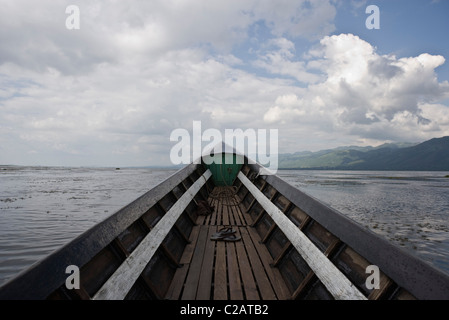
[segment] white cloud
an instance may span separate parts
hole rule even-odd
[[[449,97],[449,82],[439,82],[434,69],[446,62],[443,57],[425,53],[415,57],[401,58],[377,54],[375,48],[367,42],[349,33],[325,37],[321,41],[321,49],[310,52],[308,56],[313,59],[309,64],[323,73],[326,77],[325,81],[310,85],[300,98],[301,102],[295,105],[294,112],[280,108],[278,103],[266,112],[265,120],[271,122],[283,122],[298,123],[311,132],[326,132],[330,127],[341,135],[347,134],[367,139],[418,141],[433,137],[438,133],[447,133],[449,128],[441,115],[449,111],[448,107],[440,104],[435,106],[434,103]],[[325,129],[319,124],[328,123]],[[316,118],[321,114],[321,119]],[[283,110],[285,115],[281,116]]]
[[[234,45],[246,40],[249,27],[260,20],[272,26],[272,33],[281,36],[285,34],[296,37],[322,36],[333,30],[332,21],[335,15],[335,10],[328,0],[312,1],[303,0],[299,1],[284,0],[280,2],[257,0],[204,1],[200,0],[180,1],[155,0],[151,1],[117,1],[110,3],[97,0],[76,1],[80,11],[80,30],[66,30],[65,21],[68,16],[65,12],[65,8],[73,3],[68,0],[59,1],[45,0],[34,1],[24,0],[3,2],[0,14],[0,43],[5,44],[0,47],[0,63],[8,61],[43,72],[46,67],[52,67],[68,74],[91,71],[92,68],[101,63],[115,63],[121,59],[134,59],[138,57],[150,59],[171,50],[177,50],[192,46],[209,45],[220,51],[230,51]]]
[[[315,141],[363,139],[370,142],[374,139],[425,138],[448,132],[447,106],[440,102],[448,97],[449,83],[438,81],[434,70],[445,62],[443,57],[429,54],[406,58],[377,54],[372,45],[353,35],[328,36],[334,29],[335,1],[280,0],[214,1],[77,1],[81,16],[81,30],[65,29],[66,8],[72,1],[35,0],[3,1],[0,19],[0,163],[144,165],[157,160],[159,165],[168,163],[171,131],[177,127],[191,130],[192,120],[201,120],[204,128],[279,128],[281,147],[284,151],[296,151]],[[234,49],[245,42],[256,52],[254,61],[248,60],[246,54]],[[297,39],[321,43],[305,53],[295,44]],[[252,28],[262,24],[267,28],[253,43],[249,38]]]
[[[254,66],[265,69],[272,74],[279,76],[288,76],[302,83],[314,83],[320,81],[320,76],[314,73],[307,71],[305,61],[299,61],[296,57],[295,46],[293,42],[284,38],[277,38],[269,41],[268,46],[269,48],[273,47],[275,49],[268,50],[260,54],[258,59],[252,63]]]

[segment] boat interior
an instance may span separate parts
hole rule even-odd
[[[150,261],[123,298],[128,299],[206,300],[249,300],[334,299],[332,295],[266,212],[238,178],[232,186],[216,186],[211,178],[197,193],[168,233]],[[365,269],[370,263],[291,202],[260,176],[246,165],[242,169],[242,173],[253,181],[254,185],[294,223],[355,285],[369,299],[389,298],[400,299],[410,299],[414,297],[382,273],[380,280],[380,290],[368,290],[365,285],[366,277]],[[81,289],[68,291],[63,285],[50,295],[50,299],[80,298],[91,299],[159,221],[194,183],[201,178],[206,168],[199,166],[102,250],[81,269]],[[213,235],[225,228],[232,228],[238,240],[212,240]],[[199,215],[197,211],[199,201],[207,201],[214,209],[212,213]]]
[[[137,199],[28,270],[0,289],[0,298],[37,299],[82,299],[105,300],[140,299],[175,300],[255,300],[410,299],[429,299],[448,295],[448,277],[398,248],[343,215],[293,187],[275,175],[261,174],[261,165],[247,163],[235,164],[235,160],[229,165],[209,165],[203,162],[186,166]],[[71,278],[66,269],[70,265],[79,267],[78,282],[75,289],[66,283]],[[370,274],[366,272],[372,264],[379,268],[375,286],[367,285]]]

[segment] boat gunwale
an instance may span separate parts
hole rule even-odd
[[[277,175],[263,175],[264,167],[258,163],[250,162],[245,155],[245,164],[269,184],[292,203],[366,259],[377,266],[399,286],[403,288],[419,299],[449,299],[449,275],[404,249],[394,244],[338,211],[295,187]],[[122,232],[138,219],[175,187],[204,164],[194,162],[180,169],[142,195],[101,222],[95,225],[65,245],[23,271],[0,287],[0,299],[44,299],[63,284],[67,277],[65,270],[66,266],[74,264],[81,267],[97,254]]]
[[[89,261],[160,200],[175,187],[199,168],[201,164],[192,163],[178,170],[145,193],[97,224],[88,229],[65,245],[48,254],[45,258],[36,262],[9,280],[0,287],[0,300],[6,300],[17,299],[26,300],[30,299],[34,300],[45,299],[55,290],[63,285],[68,275],[65,270],[68,265],[75,265],[80,268]]]
[[[338,211],[295,187],[277,175],[261,175],[262,178],[286,198],[329,231],[370,262],[375,264],[398,285],[408,291],[418,299],[449,299],[449,275],[438,269],[429,263],[394,244]],[[252,163],[248,165],[252,171],[263,172],[263,165]]]

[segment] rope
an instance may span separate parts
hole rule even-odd
[[[241,200],[237,201],[236,199],[237,191],[237,187],[233,186],[227,186],[223,188],[214,188],[214,189],[209,195],[210,198],[215,199],[221,202],[222,202],[223,205],[228,206],[238,206],[241,202]],[[224,201],[227,200],[229,201]]]

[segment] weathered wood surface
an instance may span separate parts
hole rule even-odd
[[[256,199],[277,225],[308,264],[313,271],[334,297],[336,299],[357,300],[366,298],[345,276],[304,234],[294,223],[290,220],[240,171],[238,177],[240,180]]]
[[[104,300],[102,299],[114,300],[123,299],[129,291],[132,286],[152,257],[171,229],[185,209],[194,197],[211,176],[211,172],[207,170],[181,197],[170,209],[143,240],[139,245],[118,269],[114,273],[95,295],[93,300]]]
[[[403,249],[393,244],[384,238],[363,227],[345,215],[313,198],[294,187],[277,175],[268,175],[263,177],[264,181],[290,200],[294,205],[320,224],[327,230],[379,268],[400,287],[413,294],[415,298],[424,300],[449,299],[449,275]],[[253,172],[259,172],[260,168],[259,164],[248,165]]]
[[[246,299],[257,300],[262,299],[267,300],[286,299],[291,296],[278,269],[272,266],[273,261],[265,246],[261,242],[260,236],[251,225],[252,221],[249,215],[242,212],[237,196],[215,199],[210,197],[209,201],[215,208],[214,212],[207,216],[199,216],[191,238],[191,243],[186,247],[181,261],[183,265],[177,271],[165,299],[226,300],[241,300]],[[215,241],[210,239],[211,235],[225,226],[230,226],[236,231],[236,235],[241,237],[241,241],[233,242]],[[227,187],[215,187],[222,190]]]
[[[289,185],[277,176],[255,176],[253,166],[244,165],[234,187],[213,187],[201,175],[205,169],[190,165],[175,174],[150,191],[67,245],[0,289],[0,299],[42,299],[53,293],[50,298],[123,299],[161,298],[170,299],[313,299],[340,299],[415,298],[410,293],[421,299],[447,299],[449,295],[449,281],[448,276],[405,253],[337,212]],[[75,295],[61,287],[67,275],[63,267],[70,264],[82,266],[84,284]],[[381,289],[366,292],[362,285],[368,260],[381,267]],[[210,236],[223,226],[232,226],[242,238],[239,242],[210,241]],[[209,203],[217,208],[212,214],[196,218],[195,207],[200,199],[206,199],[209,193]],[[152,256],[157,268],[147,266]],[[162,277],[163,281],[154,281],[154,277]],[[229,190],[239,196],[229,196]],[[105,281],[104,288],[95,294]],[[192,195],[194,189],[201,192]]]
[[[66,245],[32,266],[27,270],[22,272],[16,277],[9,281],[0,288],[0,299],[45,299],[55,290],[64,284],[67,277],[65,270],[68,265],[76,265],[81,267],[88,262],[124,230],[161,199],[165,194],[169,192],[178,184],[198,169],[199,165],[191,164],[181,169],[143,195],[138,198],[109,217],[104,221],[96,225]]]

